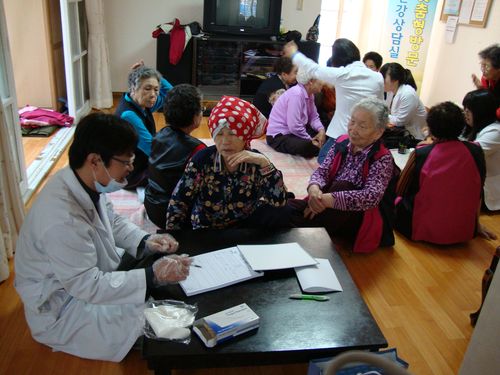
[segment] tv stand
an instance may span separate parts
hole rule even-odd
[[[268,39],[245,36],[211,35],[212,36],[194,37],[192,78],[191,83],[200,88],[206,100],[219,100],[222,95],[228,95],[237,96],[251,101],[261,82],[272,74],[275,62],[281,55],[285,42]],[[305,41],[301,41],[298,45],[300,51],[313,60],[318,61],[320,43]]]

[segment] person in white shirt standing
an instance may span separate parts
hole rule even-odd
[[[334,86],[336,91],[336,108],[335,113],[328,127],[326,134],[329,137],[321,149],[318,156],[318,163],[322,162],[336,138],[347,133],[347,127],[353,106],[365,97],[376,97],[383,100],[384,85],[382,76],[366,67],[360,60],[360,51],[353,42],[347,39],[342,38],[336,40],[332,47],[332,67],[322,67],[299,52],[297,46],[293,41],[286,44],[283,51],[286,56],[291,57],[294,64],[298,66],[299,70],[306,70],[312,77]]]
[[[396,127],[403,127],[407,129],[410,134],[418,140],[425,139],[422,129],[426,126],[426,119],[427,113],[424,106],[418,96],[417,91],[417,86],[410,70],[405,68],[398,63],[387,63],[382,66],[380,72],[384,78],[384,86],[387,93],[386,103],[390,111],[389,120],[389,124]]]

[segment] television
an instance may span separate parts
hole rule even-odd
[[[281,15],[282,0],[204,0],[204,13],[203,24],[204,32],[218,34],[242,35],[268,37],[278,35],[279,31]]]

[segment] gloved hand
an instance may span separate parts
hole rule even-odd
[[[189,268],[191,264],[192,259],[186,256],[172,255],[168,255],[170,256],[165,256],[155,261],[152,266],[154,275],[154,280],[155,284],[159,285],[163,285],[172,284],[185,279],[189,274]]]
[[[178,243],[171,235],[167,234],[152,234],[145,242],[145,251],[156,253],[154,252],[167,253],[174,253],[178,248]]]

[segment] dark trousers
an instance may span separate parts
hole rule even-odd
[[[298,227],[324,227],[331,237],[345,238],[351,240],[355,239],[362,222],[364,211],[344,211],[331,208],[327,208],[322,212],[311,219],[304,217],[304,211],[307,206],[307,200],[290,199],[287,204],[290,208],[290,220],[291,226]],[[331,185],[322,189],[326,192],[330,192],[352,190],[357,188],[352,183],[343,181],[334,181]]]
[[[162,229],[165,229],[166,225],[166,216],[168,204],[156,204],[152,203],[148,200],[146,195],[144,202],[145,209],[149,219],[157,226]]]
[[[280,134],[274,136],[267,136],[266,139],[268,145],[274,149],[279,152],[295,155],[299,155],[306,158],[310,158],[318,155],[319,148],[313,144],[311,140],[301,138],[291,134],[284,135]],[[306,125],[306,129],[309,135],[313,137],[317,134],[309,125]]]

